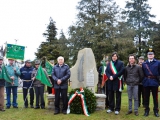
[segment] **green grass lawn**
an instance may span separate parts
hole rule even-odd
[[[93,113],[88,117],[87,117],[83,115],[72,114],[66,115],[60,114],[56,115],[52,114],[54,113],[54,111],[50,111],[47,109],[38,109],[27,108],[23,108],[23,106],[22,93],[18,94],[18,104],[19,108],[17,109],[10,107],[12,108],[8,109],[4,112],[0,112],[0,120],[54,120],[52,119],[57,120],[136,120],[159,120],[160,118],[156,118],[153,113],[153,106],[152,97],[151,99],[150,110],[151,108],[150,114],[148,117],[144,117],[143,115],[144,111],[144,108],[142,107],[139,108],[139,116],[135,116],[134,114],[129,115],[125,115],[125,114],[128,110],[128,102],[127,93],[125,92],[123,93],[122,94],[122,105],[121,110],[119,115],[116,115],[113,113],[110,114],[106,113],[106,110],[101,111],[97,111]],[[47,98],[46,100],[46,105],[47,103]]]

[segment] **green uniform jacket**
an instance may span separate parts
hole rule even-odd
[[[19,77],[21,73],[20,74],[19,68],[13,65],[7,65],[6,68],[10,77],[13,76],[14,76],[14,81],[13,79],[14,84],[12,85],[11,83],[7,82],[5,82],[5,86],[8,87],[14,86],[18,86],[18,77]],[[14,72],[14,68],[16,68],[16,72]]]

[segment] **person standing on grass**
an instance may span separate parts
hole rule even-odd
[[[109,110],[108,108],[107,113],[110,113],[114,111],[115,109],[115,115],[118,115],[121,108],[121,94],[122,78],[121,80],[124,70],[124,65],[122,61],[118,60],[118,54],[117,52],[113,52],[112,54],[110,63],[107,65],[106,74],[108,77],[108,83],[109,99]],[[116,93],[116,98],[115,97],[114,93]],[[115,101],[115,99],[116,100],[116,104]]]
[[[143,108],[144,106],[145,108],[144,101],[144,88],[142,84],[142,80],[139,81],[141,81],[138,87],[138,96],[139,106],[140,108],[141,102],[142,101]],[[140,56],[138,60],[138,64],[141,68],[142,66],[143,61],[144,63],[144,56]],[[142,100],[141,98],[142,95]]]
[[[154,106],[153,111],[154,111],[154,115],[157,117],[159,117],[158,111],[159,113],[158,102],[158,93],[159,81],[158,81],[160,74],[160,62],[154,58],[155,54],[155,51],[151,48],[147,50],[147,56],[148,60],[145,61],[142,65],[142,67],[145,77],[142,82],[142,83],[144,87],[145,93],[144,91],[145,95],[145,111],[144,116],[146,116],[146,118],[149,114],[150,109],[149,107],[150,91],[152,92]]]
[[[105,106],[106,104],[105,108],[108,108],[109,106],[108,93],[108,80],[104,83],[106,84],[102,87],[104,88],[100,88],[102,89],[102,93],[105,94],[106,94]],[[103,75],[102,71],[102,67],[105,67],[102,65],[99,69],[99,75],[101,79],[101,82],[100,82],[102,85],[102,78],[103,77],[102,73]],[[108,59],[105,60],[106,66],[108,65],[109,61]],[[107,67],[104,69],[106,70]]]
[[[36,60],[35,63],[35,67],[33,71],[32,72],[31,77],[34,82],[33,83],[34,88],[36,97],[36,104],[35,109],[39,109],[41,106],[41,109],[45,109],[44,93],[44,89],[45,85],[40,82],[42,81],[35,79],[39,65],[40,65],[40,61],[38,60]],[[40,105],[39,102],[39,97],[40,99]],[[46,72],[45,69],[44,71]]]
[[[34,94],[33,85],[33,81],[31,79],[31,75],[34,68],[32,67],[31,62],[30,60],[26,60],[25,63],[25,64],[20,70],[21,74],[20,78],[22,79],[23,83],[23,93],[24,107],[27,108],[28,108],[28,100],[27,95],[29,90],[30,96],[30,107],[33,108],[34,108],[33,103],[34,105]]]
[[[66,114],[67,113],[68,99],[67,93],[68,89],[68,80],[70,77],[70,69],[68,65],[66,64],[64,64],[64,58],[61,56],[57,58],[58,64],[56,64],[53,68],[52,73],[52,77],[54,81],[55,97],[55,109],[54,113],[55,115],[60,113],[60,106],[59,108],[60,100],[60,95],[62,98],[63,106],[62,110],[63,114]]]
[[[125,68],[124,75],[124,80],[127,85],[128,99],[128,105],[129,103],[128,109],[129,109],[127,113],[125,114],[128,115],[132,113],[132,98],[134,98],[134,113],[137,117],[139,115],[138,112],[138,86],[140,82],[140,80],[142,80],[144,76],[143,73],[142,68],[138,65],[136,63],[136,59],[135,55],[131,54],[130,56],[129,54],[129,65]]]
[[[18,78],[20,75],[20,73],[19,68],[14,65],[14,61],[13,59],[9,59],[9,65],[6,66],[6,68],[10,77],[13,81],[13,83],[5,82],[6,90],[7,101],[6,105],[6,109],[9,109],[11,105],[11,92],[12,90],[13,100],[12,104],[13,108],[18,108],[17,97],[18,82]]]
[[[5,80],[4,79],[0,79],[0,111],[3,111],[1,112],[5,111],[4,106],[4,92]],[[4,57],[0,56],[0,78],[2,78],[2,70],[3,58]]]

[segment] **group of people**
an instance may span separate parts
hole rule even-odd
[[[107,113],[110,113],[114,111],[116,115],[118,115],[121,109],[121,96],[122,92],[121,92],[120,88],[122,84],[127,85],[128,101],[128,110],[126,114],[127,115],[131,114],[132,112],[132,99],[134,99],[134,113],[137,117],[139,115],[138,110],[141,104],[141,94],[142,96],[142,104],[144,108],[145,106],[144,115],[146,118],[149,114],[150,109],[149,104],[150,95],[150,91],[152,92],[154,107],[153,106],[154,115],[159,118],[158,99],[158,93],[160,70],[160,61],[159,61],[154,58],[155,56],[155,51],[152,49],[148,49],[147,54],[147,59],[145,62],[143,56],[140,56],[138,60],[138,65],[136,62],[136,57],[134,54],[130,54],[128,58],[128,63],[126,67],[124,66],[123,62],[118,59],[119,57],[117,52],[113,52],[111,56],[111,61],[106,60],[107,67],[106,68],[106,74],[108,78],[108,79],[105,86],[107,99],[106,97],[106,107],[108,108]],[[100,73],[101,71],[101,67],[99,71]]]
[[[8,82],[3,79],[0,79],[0,111],[5,111],[4,106],[4,86],[6,89],[6,94],[7,100],[6,105],[6,109],[10,109],[11,106],[13,106],[13,108],[18,108],[17,98],[18,82],[18,78],[20,78],[23,82],[23,90],[22,88],[23,93],[24,107],[28,109],[29,103],[31,108],[40,109],[38,108],[45,109],[44,93],[44,89],[45,85],[39,80],[36,79],[37,70],[38,70],[40,64],[40,60],[36,60],[34,64],[35,66],[36,67],[32,67],[32,63],[30,60],[26,60],[25,63],[25,65],[21,68],[16,67],[14,63],[14,59],[8,59],[9,64],[6,66],[5,66],[9,76],[12,81],[13,82]],[[67,113],[68,102],[68,98],[67,94],[68,90],[68,80],[70,77],[70,69],[68,65],[66,64],[64,64],[64,58],[61,56],[57,58],[57,62],[59,62],[53,67],[51,76],[47,76],[49,81],[54,85],[55,93],[55,111],[54,113],[55,115],[60,113],[60,106],[59,108],[60,101],[60,97],[62,97],[63,105],[62,111],[64,115],[65,114]],[[0,56],[0,78],[2,78],[2,73],[3,57]],[[30,101],[31,102],[28,101],[27,96],[27,95],[29,91]],[[34,105],[34,92],[35,94],[36,98],[35,107]],[[11,91],[13,96],[12,103],[11,101]],[[47,73],[45,69],[43,69],[46,75],[47,75]],[[50,87],[48,90],[49,93],[51,93]]]
[[[10,109],[11,106],[13,106],[13,108],[18,108],[17,97],[17,93],[19,82],[19,78],[23,81],[23,85],[22,89],[23,93],[24,107],[27,108],[28,108],[28,104],[30,104],[30,107],[33,108],[37,109],[41,107],[41,109],[43,109],[45,108],[44,95],[44,84],[43,84],[38,80],[36,80],[35,75],[36,77],[37,70],[40,64],[40,60],[36,60],[34,64],[35,64],[35,67],[32,67],[31,61],[26,59],[25,64],[22,68],[19,69],[14,63],[14,59],[8,59],[9,64],[6,67],[5,65],[8,74],[12,82],[8,82],[3,79],[0,79],[0,111],[5,111],[4,106],[4,86],[6,89],[6,109]],[[0,56],[0,75],[2,75],[2,69],[3,61],[3,57]],[[34,108],[34,90],[35,91],[36,99],[36,103]],[[29,91],[30,101],[29,103],[28,100],[27,95]],[[11,91],[13,97],[11,102],[11,100]],[[46,72],[45,69],[44,72]],[[40,100],[40,104],[39,102]]]
[[[117,116],[121,109],[121,99],[123,83],[127,85],[128,101],[128,112],[125,114],[128,115],[132,113],[132,99],[134,99],[134,113],[137,117],[139,115],[138,108],[141,104],[141,93],[143,97],[142,103],[145,108],[144,116],[148,116],[150,110],[149,105],[150,91],[152,92],[154,107],[153,106],[154,115],[159,118],[158,99],[158,89],[159,85],[160,67],[160,61],[155,59],[155,52],[152,48],[147,51],[147,59],[148,60],[144,61],[144,57],[139,57],[139,64],[136,64],[136,57],[134,54],[130,54],[128,58],[128,65],[125,67],[123,62],[118,59],[119,57],[117,52],[113,52],[111,56],[111,61],[106,61],[107,66],[105,72],[108,78],[105,86],[106,88],[106,93],[107,97],[106,101],[106,105],[108,108],[107,113],[110,113],[114,111]],[[30,94],[30,108],[40,109],[38,108],[45,109],[44,92],[44,85],[40,81],[35,78],[40,63],[39,59],[35,61],[35,68],[32,67],[30,60],[25,61],[25,66],[20,69],[13,64],[14,60],[9,58],[9,63],[6,68],[10,77],[14,81],[11,83],[5,82],[4,79],[0,79],[0,111],[5,111],[4,106],[4,85],[6,88],[6,93],[7,99],[6,108],[9,109],[12,104],[13,108],[18,108],[17,97],[18,77],[20,77],[23,82],[23,96],[24,104],[25,108],[28,108],[28,101],[27,96],[28,90]],[[60,113],[60,97],[62,98],[63,106],[62,110],[63,114],[67,113],[68,98],[67,94],[68,90],[68,80],[70,77],[70,69],[68,65],[64,63],[64,58],[61,56],[57,58],[57,64],[53,66],[51,78],[53,79],[52,84],[54,84],[55,94],[55,108],[54,113],[55,115]],[[3,57],[0,57],[0,73],[2,70]],[[34,90],[36,95],[36,103],[34,108]],[[11,101],[11,89],[13,94],[13,100],[11,104]],[[38,102],[40,97],[40,103]],[[42,70],[46,72],[45,69]]]

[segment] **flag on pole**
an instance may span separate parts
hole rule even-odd
[[[50,77],[52,73],[53,66],[47,59],[45,63],[45,68],[47,72],[47,73]]]
[[[11,44],[7,44],[6,49],[6,58],[11,59],[19,60],[23,60],[24,59],[25,47],[26,46],[22,46]]]
[[[1,78],[0,79],[3,79],[7,82],[12,83],[13,82],[8,73],[6,68],[4,64],[3,63],[1,70]]]
[[[44,70],[41,65],[40,65],[37,71],[36,77],[35,78],[40,81],[42,81],[40,82],[50,87],[52,87],[52,85],[49,79],[47,74]]]
[[[102,87],[106,84],[105,83],[108,79],[108,78],[105,72],[106,69],[106,65],[105,61],[102,61],[102,72],[101,73],[102,77],[102,81],[101,88],[104,88]]]

